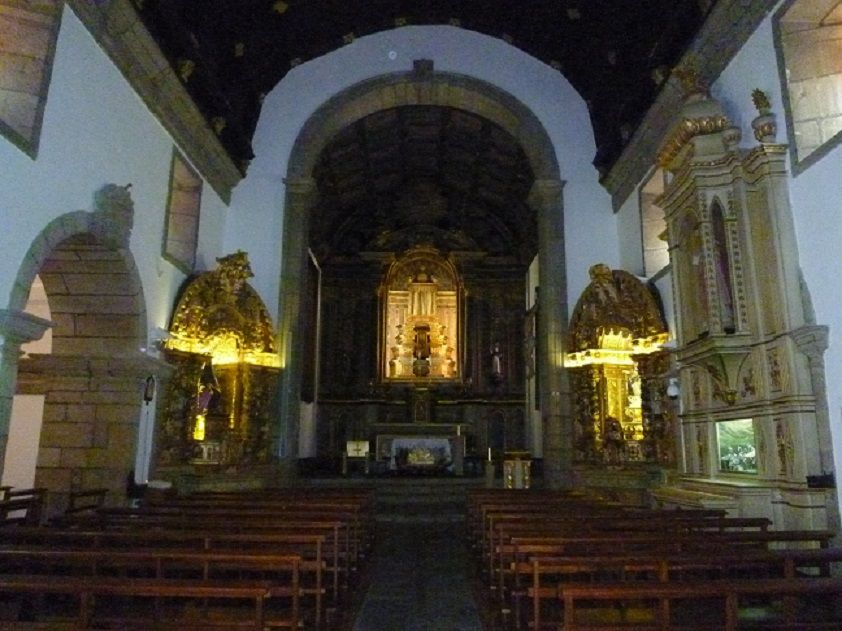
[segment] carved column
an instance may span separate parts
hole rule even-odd
[[[561,180],[544,179],[536,181],[530,194],[530,205],[538,214],[539,250],[539,276],[538,359],[540,366],[539,398],[544,426],[544,474],[546,484],[552,488],[568,488],[572,486],[573,430],[568,377],[563,365],[568,318],[562,193],[564,184]]]
[[[54,323],[21,311],[4,310],[0,310],[0,334],[3,340],[0,349],[0,474],[3,471],[10,424],[12,402],[16,390],[18,363],[22,354],[21,345],[41,338],[46,330],[54,325]]]
[[[306,258],[307,254],[306,241],[308,232],[309,216],[317,192],[315,181],[311,178],[286,179],[286,200],[284,212],[283,259],[280,283],[279,335],[278,344],[281,360],[279,425],[275,428],[276,452],[284,466],[293,464],[298,454],[298,428],[299,424],[302,359],[301,354],[300,315]]]

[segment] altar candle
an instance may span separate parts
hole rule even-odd
[[[492,458],[491,451],[491,447],[489,447],[488,450],[488,461],[491,462]]]
[[[460,436],[461,434],[461,425],[458,425],[457,423],[457,436]]]

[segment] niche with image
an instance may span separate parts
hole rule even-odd
[[[716,423],[719,465],[719,470],[723,472],[752,474],[757,472],[757,458],[754,425],[752,419],[741,419],[720,422]]]

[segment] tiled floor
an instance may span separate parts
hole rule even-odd
[[[371,560],[370,583],[352,631],[483,631],[479,612],[473,597],[470,561],[464,545],[463,524],[405,524],[383,524],[378,527],[378,542]]]

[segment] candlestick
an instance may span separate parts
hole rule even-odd
[[[490,446],[488,449],[488,460],[490,463],[492,459],[491,448]]]

